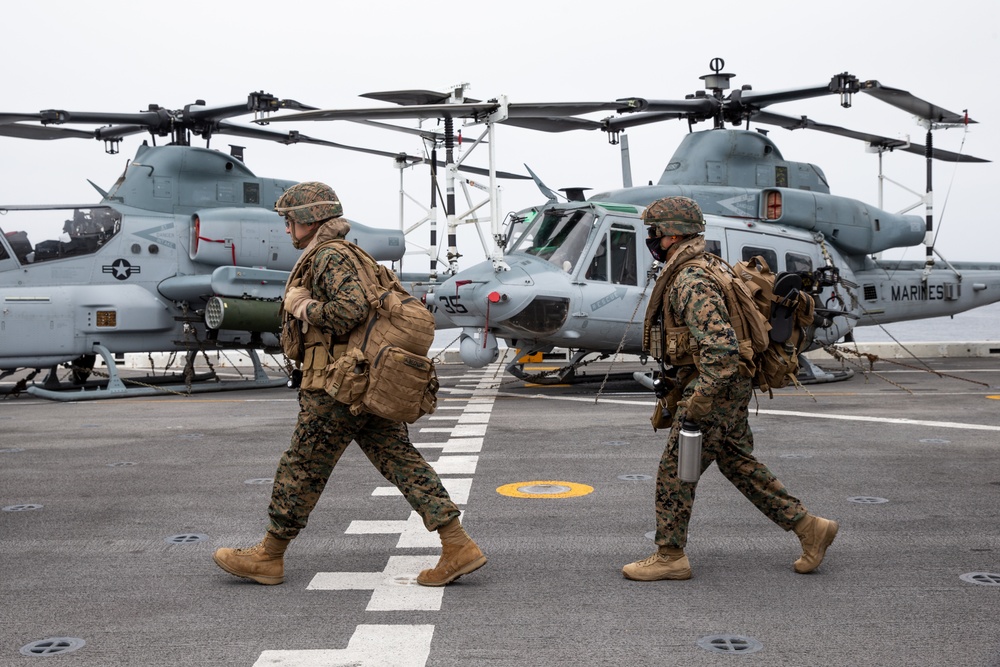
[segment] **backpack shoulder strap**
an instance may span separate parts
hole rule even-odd
[[[677,275],[682,268],[700,263],[704,260],[704,255],[698,255],[672,267],[669,273],[663,271],[658,277],[649,298],[644,319],[643,336],[643,349],[652,351],[662,349],[661,341],[652,341],[653,336],[662,337],[666,329],[676,327],[668,309],[663,309],[663,302],[664,296],[672,285]]]

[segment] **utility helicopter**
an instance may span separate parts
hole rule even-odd
[[[0,205],[0,379],[31,369],[14,390],[60,401],[157,394],[170,382],[188,392],[284,385],[286,380],[268,378],[256,350],[277,351],[281,299],[288,272],[299,255],[287,238],[281,217],[272,210],[278,197],[296,181],[258,177],[244,164],[242,146],[227,154],[206,145],[216,135],[318,145],[392,158],[398,167],[426,164],[436,169],[438,158],[407,155],[332,142],[295,131],[283,132],[228,120],[248,113],[264,125],[273,111],[316,109],[294,101],[255,91],[242,103],[210,107],[200,100],[175,111],[151,104],[146,112],[124,113],[45,110],[35,113],[0,112],[0,136],[39,140],[78,138],[104,141],[107,153],[116,154],[123,137],[148,131],[154,145],[144,142],[117,182],[108,191],[92,184],[101,196],[100,203],[57,206]],[[116,369],[115,357],[125,353],[171,352],[187,354],[183,374],[123,381]],[[197,377],[193,371],[198,352],[245,350],[255,368],[252,381],[191,384],[195,380],[218,379],[213,372]],[[349,239],[383,262],[400,262],[406,249],[404,230],[375,229],[352,220]],[[452,168],[497,178],[529,178],[463,164]],[[108,382],[88,382],[99,355],[108,369]],[[42,228],[63,228],[59,238],[37,238]],[[552,111],[540,105],[524,113],[542,119]],[[610,102],[571,110],[617,109],[621,104]],[[443,141],[438,132],[419,132],[434,145]],[[70,370],[68,387],[57,375],[61,366]],[[190,145],[195,134],[206,141],[205,149]],[[156,137],[165,137],[166,145],[156,146]],[[420,285],[434,284],[426,275]],[[33,378],[46,371],[41,384]]]
[[[814,346],[849,340],[854,327],[948,315],[1000,301],[1000,265],[936,261],[932,244],[931,161],[987,162],[979,158],[933,148],[932,130],[976,122],[900,90],[842,72],[823,85],[761,93],[746,86],[727,94],[733,74],[724,73],[722,59],[714,59],[703,90],[679,100],[622,99],[619,115],[596,121],[576,116],[563,119],[562,129],[601,129],[626,152],[626,128],[668,120],[688,120],[690,131],[667,164],[657,185],[631,187],[631,173],[623,156],[624,188],[583,197],[583,189],[568,190],[562,198],[533,175],[548,202],[513,214],[503,227],[493,215],[495,250],[487,261],[453,274],[427,296],[441,319],[462,330],[460,351],[463,362],[477,368],[498,360],[500,339],[516,351],[505,370],[523,380],[560,383],[595,355],[604,358],[617,352],[643,355],[640,322],[659,267],[644,246],[646,232],[639,216],[646,205],[664,196],[683,195],[697,199],[707,217],[707,249],[734,263],[760,254],[774,271],[799,273],[819,307]],[[763,132],[749,130],[752,122],[792,129],[808,128],[864,141],[881,157],[887,151],[923,154],[928,162],[926,217],[889,212],[863,202],[833,194],[822,169],[814,164],[785,160],[777,144]],[[926,146],[763,110],[773,104],[836,94],[846,108],[860,92],[916,115],[927,129]],[[407,90],[379,97],[403,106],[378,109],[308,111],[275,118],[279,120],[321,120],[453,116],[488,125],[517,118],[504,97],[477,105],[422,104],[416,116]],[[524,358],[558,347],[572,351],[565,366],[535,374],[525,371]],[[887,249],[913,246],[926,243],[926,261],[883,261],[877,255]],[[800,380],[816,382],[840,379],[848,374],[826,372],[807,360]],[[694,131],[695,124],[709,120],[712,129]]]

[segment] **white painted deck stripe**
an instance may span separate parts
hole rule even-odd
[[[434,631],[434,625],[358,625],[346,649],[278,650],[263,651],[253,667],[325,667],[353,665],[360,667],[426,667]]]
[[[306,590],[373,590],[372,595],[365,611],[435,611],[440,610],[445,587],[433,587],[421,586],[416,583],[416,577],[421,570],[434,567],[438,560],[436,555],[422,556],[391,556],[384,571],[375,573],[359,572],[321,572],[316,574]]]

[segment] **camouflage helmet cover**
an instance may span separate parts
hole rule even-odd
[[[658,200],[646,207],[642,214],[643,223],[650,227],[650,236],[660,237],[677,235],[684,236],[702,233],[706,230],[704,217],[699,205],[693,199],[682,196],[670,196]]]
[[[293,221],[302,224],[311,224],[343,215],[343,207],[334,190],[329,186],[320,182],[304,182],[292,186],[286,190],[278,200],[275,206],[275,211],[288,219],[290,214]]]

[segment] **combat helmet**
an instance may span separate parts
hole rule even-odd
[[[288,219],[290,215],[293,221],[300,224],[311,224],[338,217],[343,215],[343,207],[334,190],[329,186],[320,182],[311,181],[297,184],[287,189],[278,200],[275,206],[275,211]]]
[[[649,226],[649,237],[654,238],[677,235],[686,236],[705,232],[705,223],[703,213],[697,202],[690,198],[682,196],[670,196],[658,200],[646,207],[641,216],[644,223]]]

